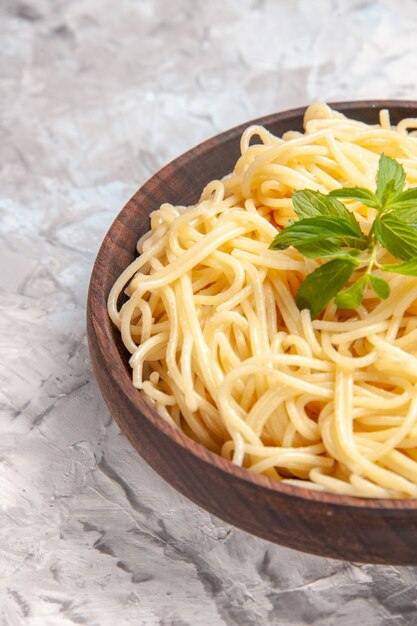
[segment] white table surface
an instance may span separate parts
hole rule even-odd
[[[417,1],[301,0],[0,0],[0,390],[0,625],[199,626],[235,625],[396,626],[417,624],[417,568],[349,564],[295,552],[252,537],[210,516],[174,491],[142,461],[112,420],[93,379],[86,343],[85,306],[88,281],[96,251],[112,220],[137,187],[167,161],[209,136],[254,117],[314,101],[371,98],[417,98]]]

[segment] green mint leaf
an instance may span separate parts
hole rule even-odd
[[[334,190],[329,193],[329,197],[357,200],[361,202],[367,206],[376,209],[380,207],[380,203],[378,199],[375,194],[371,191],[365,188],[359,187],[353,187],[349,188],[343,188]]]
[[[372,287],[376,295],[382,300],[384,300],[389,297],[390,293],[390,287],[386,280],[373,274],[369,274],[368,277]]]
[[[392,196],[402,190],[405,182],[406,174],[404,168],[399,162],[392,158],[381,154],[376,178],[377,188],[375,193],[383,208]]]
[[[276,249],[280,250],[293,246],[303,254],[312,258],[319,258],[323,250],[323,256],[328,256],[328,252],[333,253],[343,245],[360,249],[364,249],[368,246],[367,239],[360,230],[358,234],[356,227],[346,220],[334,217],[326,217],[325,216],[305,219],[300,220],[283,229],[274,239],[270,245],[270,249]]]
[[[412,187],[408,189],[397,194],[392,198],[390,199],[389,206],[389,210],[395,210],[396,214],[398,210],[403,211],[417,209],[417,187]]]
[[[413,258],[401,264],[390,264],[382,265],[381,268],[383,271],[396,273],[404,275],[417,276],[417,258]]]
[[[351,249],[341,248],[341,241],[330,240],[313,243],[304,243],[296,245],[297,250],[306,257],[314,259],[323,258],[343,258],[347,257],[351,259],[356,257],[361,254],[361,249]]]
[[[388,213],[379,218],[375,219],[373,226],[374,233],[378,241],[395,257],[402,260],[407,261],[417,256],[417,232],[413,227],[398,219],[391,213]]]
[[[394,213],[395,217],[401,221],[406,223],[416,229],[417,229],[417,203],[416,206],[412,208],[401,208],[397,209]]]
[[[335,300],[336,306],[340,308],[353,309],[357,308],[360,304],[362,300],[367,284],[367,275],[364,275],[356,281],[349,288],[338,293]]]
[[[351,260],[354,259],[361,254],[362,250],[358,249],[354,249],[342,248],[340,242],[331,240],[324,242],[324,241],[314,244],[297,244],[297,250],[305,256],[312,259],[325,258],[347,258]],[[359,266],[359,261],[355,263]]]
[[[331,256],[334,258],[343,258],[347,257],[351,259],[351,261],[353,257],[355,264],[357,265],[361,264],[359,262],[355,260],[361,253],[362,251],[359,249],[350,249],[342,248],[335,252],[331,255],[327,255],[327,256]]]
[[[308,275],[300,286],[295,296],[295,300],[298,307],[301,310],[306,308],[310,310],[312,319],[315,319],[323,310],[332,298],[341,290],[351,277],[357,263],[354,258],[350,259],[335,259],[326,263]]]
[[[351,211],[350,211],[340,202],[335,198],[317,191],[305,189],[307,190],[297,191],[293,192],[292,200],[295,212],[300,219],[310,218],[323,216],[334,217],[344,219],[353,225],[359,235],[361,233],[359,224]]]
[[[329,240],[320,240],[294,244],[294,247],[305,257],[314,259],[338,256],[342,251],[341,242]]]

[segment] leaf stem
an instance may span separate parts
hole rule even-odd
[[[373,266],[377,264],[378,245],[376,242],[373,246],[372,251],[367,267],[365,274],[367,276],[369,276],[372,272]]]

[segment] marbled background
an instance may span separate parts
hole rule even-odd
[[[140,459],[109,416],[91,372],[85,337],[85,300],[92,263],[101,240],[115,215],[138,186],[168,160],[207,137],[250,118],[318,100],[370,98],[417,98],[417,1],[286,0],[0,0],[0,374],[1,378],[0,499],[0,625],[198,626],[279,624],[329,626],[413,625],[417,623],[417,569],[348,564],[302,554],[253,538],[211,517],[171,489]]]

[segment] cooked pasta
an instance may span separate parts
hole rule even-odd
[[[380,112],[380,124],[370,125],[349,119],[324,104],[313,104],[305,112],[304,133],[289,131],[280,139],[261,126],[247,127],[241,138],[241,154],[232,173],[207,185],[195,207],[163,205],[150,215],[150,230],[137,241],[138,256],[117,280],[109,296],[108,311],[129,352],[134,386],[169,424],[218,454],[249,470],[302,487],[363,497],[388,498],[417,497],[417,278],[385,273],[392,295],[380,302],[371,290],[366,291],[362,304],[355,310],[338,309],[332,300],[320,317],[312,321],[309,311],[297,309],[293,295],[305,277],[321,263],[304,257],[293,248],[280,251],[267,249],[278,230],[295,217],[291,197],[294,190],[307,188],[327,192],[347,185],[373,188],[380,153],[395,157],[405,167],[407,185],[417,185],[417,138],[410,129],[417,128],[417,119],[404,119],[394,128],[386,110]],[[366,230],[375,212],[358,201],[347,200],[346,204]],[[119,310],[118,301],[123,290],[127,297]]]

